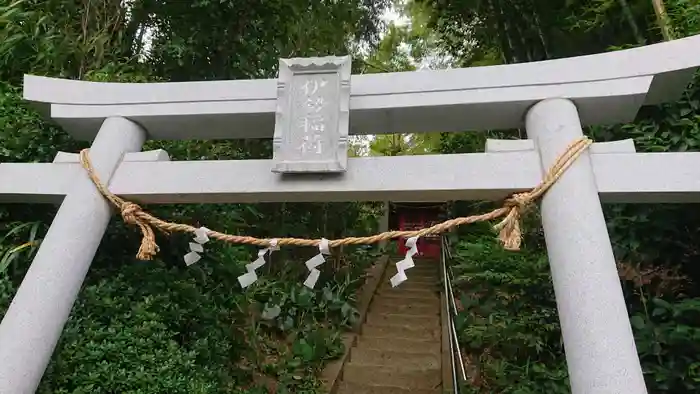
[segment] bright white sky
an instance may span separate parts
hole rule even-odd
[[[390,6],[384,13],[380,18],[387,23],[392,23],[392,22],[396,25],[403,25],[409,23],[408,18],[403,17],[398,14],[393,6]]]

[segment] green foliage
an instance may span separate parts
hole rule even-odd
[[[231,334],[224,331],[229,322],[218,322],[217,315],[224,319],[226,310],[214,302],[214,296],[203,292],[190,281],[181,279],[174,273],[157,266],[135,267],[145,285],[138,286],[128,279],[134,267],[121,274],[113,275],[84,289],[61,339],[60,349],[45,376],[40,393],[110,393],[114,392],[133,393],[140,392],[163,393],[207,393],[224,392],[228,356],[235,343]]]
[[[528,250],[518,253],[504,251],[490,235],[468,236],[456,244],[452,266],[455,277],[454,287],[458,292],[460,312],[456,320],[460,343],[468,356],[471,367],[471,384],[465,387],[466,392],[481,393],[570,393],[556,306],[546,256],[541,253]]]
[[[621,261],[677,267],[686,275],[696,281],[700,280],[700,270],[697,265],[700,260],[700,253],[695,246],[700,242],[700,234],[692,230],[700,225],[700,213],[685,204],[643,205],[616,204],[605,207],[610,233],[614,242],[616,255]],[[677,102],[642,109],[635,123],[631,124],[591,128],[589,132],[596,141],[606,141],[633,138],[638,152],[698,151],[700,147],[700,73]],[[695,295],[700,295],[697,291],[692,291]]]
[[[432,9],[430,26],[440,33],[440,45],[455,56],[455,63],[462,65],[482,65],[525,62],[603,52],[609,47],[633,43],[653,42],[660,36],[655,27],[653,19],[645,16],[654,14],[650,1],[642,2],[615,0],[588,1],[584,0],[516,0],[507,2],[498,0],[460,0],[456,1],[428,0],[413,0],[427,5]]]
[[[144,0],[136,4],[134,14],[141,24],[154,27],[153,47],[147,57],[158,75],[168,76],[172,80],[191,80],[232,79],[246,77],[272,77],[280,57],[299,57],[319,55],[342,55],[355,51],[359,40],[363,39],[370,43],[376,42],[379,23],[378,16],[387,5],[388,1],[346,0],[327,2],[249,0],[244,2],[228,0],[215,1],[205,0],[189,2],[161,0]]]
[[[700,3],[694,0],[665,0],[667,11],[671,24],[671,29],[674,33],[674,37],[679,37],[688,36],[700,33]]]
[[[246,387],[253,391],[275,380],[279,392],[319,386],[314,376],[327,360],[338,356],[343,350],[338,331],[355,319],[354,298],[363,270],[374,256],[360,250],[353,256],[353,266],[321,278],[318,291],[311,291],[301,285],[306,270],[303,265],[273,257],[269,265],[275,269],[260,273],[260,280],[243,292],[235,279],[241,274],[250,255],[246,247],[207,246],[203,260],[195,266],[187,268],[162,261],[144,262],[116,267],[105,267],[99,262],[81,293],[41,387],[41,393],[89,392],[94,393],[223,393]],[[280,308],[279,316],[268,320],[263,312],[273,306]]]
[[[2,226],[0,233],[4,234],[0,239],[0,321],[1,321],[16,289],[14,281],[23,273],[26,267],[22,265],[33,257],[41,241],[38,237],[41,225],[41,222],[26,222],[22,223],[12,222]]]
[[[630,317],[635,336],[637,346],[651,392],[666,393],[694,393],[700,390],[700,336],[700,299],[686,299],[671,303],[660,298],[653,298],[646,313],[639,312]]]
[[[126,17],[127,10],[122,1],[112,0],[99,2],[51,0],[18,0],[5,2],[0,8],[0,80],[18,84],[24,73],[32,72],[41,75],[47,74],[69,78],[85,78],[87,74],[108,66],[116,74],[137,66],[136,59],[130,51],[130,44],[134,37],[124,34],[123,29]]]
[[[360,71],[364,73],[374,73],[404,71],[414,71],[421,68],[446,68],[452,64],[449,56],[439,49],[437,42],[438,38],[435,32],[428,26],[430,19],[430,9],[424,5],[416,2],[403,0],[394,0],[395,10],[399,16],[408,21],[402,24],[391,22],[378,45],[363,58],[363,66]],[[440,133],[414,133],[412,134],[386,134],[373,136],[365,141],[370,147],[365,155],[393,156],[404,155],[430,154],[438,152],[440,144]]]
[[[440,133],[421,133],[419,134],[401,134],[379,135],[374,137],[370,144],[370,155],[389,156],[410,155],[414,155],[435,153],[438,151],[440,140]]]
[[[451,57],[440,47],[439,34],[429,26],[432,16],[430,7],[425,4],[409,0],[394,0],[394,11],[403,20],[390,23],[378,45],[363,58],[364,66],[361,71],[367,73],[402,71],[411,71],[426,67],[433,68],[446,68],[452,65]]]
[[[489,229],[477,228],[475,234],[461,237],[454,248],[454,259],[451,264],[455,277],[454,287],[460,312],[456,319],[459,341],[466,356],[470,381],[465,387],[465,393],[569,393],[568,377],[555,300],[546,256],[541,249],[529,247],[518,253],[504,251],[488,233]],[[652,271],[639,273],[632,268],[622,267],[621,276],[630,301],[639,300],[640,306],[634,306],[630,319],[648,387],[651,393],[696,393],[700,384],[700,298],[672,298],[679,293],[673,288],[669,289],[675,278]]]
[[[35,110],[30,108],[22,98],[20,89],[0,81],[0,162],[29,162],[33,161],[50,162],[58,150],[66,150],[73,151],[79,147],[65,132],[41,119]]]
[[[9,228],[4,231],[4,235],[0,240],[0,274],[7,274],[11,275],[19,271],[16,262],[19,259],[33,257],[41,241],[36,237],[41,225],[41,222],[26,222],[24,223],[11,223]],[[18,238],[18,234],[27,233],[27,238],[19,245],[8,245],[9,241]]]

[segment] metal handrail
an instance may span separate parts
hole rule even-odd
[[[460,376],[462,381],[467,381],[466,373],[460,348],[458,342],[458,338],[454,320],[457,313],[456,304],[454,300],[454,294],[452,290],[452,277],[451,270],[448,269],[447,261],[452,257],[449,247],[449,243],[446,237],[442,235],[441,240],[441,257],[443,284],[446,297],[444,308],[447,314],[450,333],[449,338],[453,384],[455,394],[459,393]],[[459,372],[457,367],[459,365]]]

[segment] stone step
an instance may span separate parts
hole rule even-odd
[[[438,266],[432,266],[416,264],[415,263],[414,267],[408,269],[406,272],[417,272],[440,275],[440,270]],[[392,273],[392,275],[397,272],[396,264],[391,262],[388,266],[387,271]]]
[[[441,394],[441,388],[431,389],[417,389],[419,390],[392,386],[383,386],[360,384],[345,382],[341,382],[338,388],[337,394]]]
[[[438,271],[439,270],[441,266],[439,262],[428,262],[414,259],[414,267],[411,269],[432,269],[436,271]],[[392,263],[394,263],[394,268],[396,262],[401,261],[401,259],[394,261],[392,259]]]
[[[393,336],[372,336],[363,334],[359,338],[355,348],[360,349],[378,350],[379,351],[385,350],[389,351],[399,349],[407,353],[415,353],[424,354],[429,353],[439,355],[441,352],[441,341],[433,339],[416,339],[404,338]]]
[[[420,267],[427,267],[438,268],[441,266],[441,262],[438,260],[428,260],[412,257],[415,266]],[[405,256],[398,256],[394,257],[389,257],[389,264],[394,265],[396,263],[405,259]]]
[[[426,294],[405,293],[391,292],[389,293],[379,294],[375,295],[372,305],[411,305],[430,306],[436,308],[441,308],[441,299],[438,294],[432,294],[424,293]]]
[[[439,369],[441,365],[439,354],[431,353],[410,353],[401,351],[398,347],[393,351],[369,349],[363,348],[352,348],[350,355],[350,362],[357,364],[392,366],[403,368],[420,369]]]
[[[402,304],[430,305],[436,308],[440,308],[440,298],[437,294],[425,294],[417,295],[413,293],[386,292],[384,293],[375,295],[374,303],[390,303],[395,305]]]
[[[421,289],[442,289],[442,284],[439,278],[435,277],[430,278],[426,277],[418,277],[409,272],[407,275],[407,280],[401,283],[397,287],[392,287],[391,283],[388,279],[379,283],[378,290],[395,289],[412,289],[416,288]]]
[[[439,273],[431,273],[418,271],[408,270],[405,273],[408,279],[404,284],[412,281],[416,283],[424,283],[426,282],[431,283],[435,283],[441,280]],[[386,277],[382,280],[382,284],[386,283],[390,283],[390,278],[396,274],[396,270],[392,271],[388,271]]]
[[[405,315],[397,313],[392,313],[372,312],[367,315],[366,324],[377,325],[407,325],[417,327],[423,327],[433,329],[438,329],[440,326],[440,319],[438,315],[430,315],[426,316],[416,315]]]
[[[426,275],[419,272],[413,272],[409,270],[405,272],[409,279],[401,285],[410,283],[415,284],[421,283],[422,284],[430,284],[441,283],[440,275]],[[390,285],[390,279],[396,272],[387,275],[379,282],[383,285]]]
[[[423,269],[414,267],[408,269],[404,271],[409,278],[417,278],[416,281],[422,280],[423,281],[429,281],[440,280],[440,271],[436,270],[428,269]],[[384,273],[383,283],[384,282],[388,283],[392,276],[396,275],[396,267],[388,267]]]
[[[407,315],[432,316],[436,317],[440,315],[440,311],[439,307],[432,303],[400,303],[394,302],[390,299],[382,298],[384,299],[378,299],[373,302],[369,309],[369,313],[393,313]]]
[[[441,285],[442,283],[441,279],[437,276],[419,276],[416,272],[406,271],[406,274],[408,279],[399,285],[399,287],[414,286],[432,286]],[[391,287],[390,276],[385,280],[380,281],[380,286],[386,286]]]
[[[408,278],[410,279],[402,283],[396,287],[392,287],[390,283],[385,283],[381,284],[378,288],[379,291],[394,290],[419,290],[417,291],[425,290],[435,292],[439,292],[442,290],[442,286],[436,279],[435,281],[417,282],[413,281],[411,277]]]
[[[377,296],[390,295],[396,295],[402,297],[414,297],[439,298],[439,289],[436,287],[432,289],[428,288],[404,288],[400,285],[396,287],[390,287],[386,288],[380,287],[377,291]]]
[[[343,376],[343,381],[349,383],[356,384],[392,386],[411,390],[428,389],[435,389],[440,387],[441,383],[441,368],[424,370],[407,368],[399,368],[384,366],[359,364],[351,362],[345,365]]]
[[[385,324],[373,324],[365,323],[361,328],[361,333],[363,336],[374,337],[396,337],[423,340],[440,340],[440,329],[408,325],[394,324],[387,323]]]
[[[411,257],[414,261],[414,262],[438,264],[440,262],[439,258],[435,258],[425,257],[419,255],[415,255]],[[399,260],[405,258],[405,256],[403,255],[396,254],[394,255],[389,255],[389,259],[394,260]]]
[[[415,267],[425,267],[439,269],[441,265],[440,261],[425,260],[412,258],[414,259],[413,260]],[[401,259],[396,260],[400,262]]]

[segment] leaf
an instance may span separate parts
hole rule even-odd
[[[663,308],[667,310],[672,310],[673,308],[673,306],[668,302],[660,298],[653,298],[652,301],[653,304],[659,307]]]
[[[267,320],[271,320],[275,318],[279,315],[281,311],[281,307],[278,305],[273,305],[275,306],[266,307],[264,311],[262,312],[261,316],[262,318]]]
[[[645,328],[645,321],[643,317],[638,315],[637,315],[630,317],[630,322],[632,326],[636,329],[641,330]]]
[[[297,356],[301,357],[302,361],[309,362],[313,360],[314,356],[314,349],[305,339],[301,339],[297,341],[293,344],[294,352]]]
[[[13,253],[12,254],[10,250],[3,255],[2,260],[0,260],[0,274],[5,272],[7,268],[15,258],[16,258],[17,254]]]
[[[333,293],[328,287],[324,287],[323,290],[323,296],[325,300],[329,301],[333,299]]]
[[[285,320],[282,327],[284,331],[292,329],[294,326],[294,321],[291,316],[288,316]]]
[[[652,311],[652,316],[655,317],[662,316],[666,313],[666,309],[662,308],[654,308],[653,313]]]

